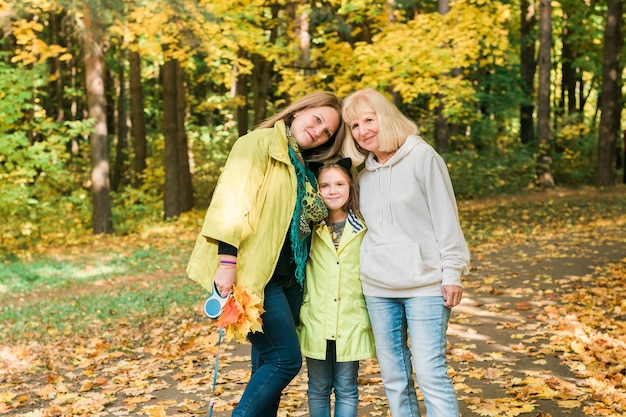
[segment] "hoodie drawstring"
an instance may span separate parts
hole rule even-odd
[[[381,226],[383,226],[383,221],[382,196],[381,183],[380,172],[380,168],[376,168],[377,179],[378,185],[378,193],[379,213],[379,221]]]
[[[389,173],[388,178],[389,178],[388,189],[388,208],[390,223],[392,225],[394,224],[393,219],[392,211],[391,198],[392,188],[391,190],[392,182],[392,171],[393,165],[390,165],[388,168]]]
[[[381,186],[381,179],[380,168],[376,168],[377,177],[378,183],[378,192],[379,200],[378,198],[379,206],[379,217],[380,225],[382,226],[384,222],[383,207],[383,201],[382,203],[383,196]],[[392,165],[388,167],[388,189],[387,202],[390,224],[393,225],[393,219],[392,210],[391,199],[392,173]]]

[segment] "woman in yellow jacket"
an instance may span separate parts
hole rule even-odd
[[[305,285],[304,301],[301,310],[298,331],[302,353],[306,357],[308,373],[308,402],[311,417],[331,417],[330,397],[333,390],[335,397],[334,417],[356,417],[358,406],[358,379],[359,360],[373,357],[375,353],[373,336],[360,281],[360,247],[366,228],[362,219],[355,214],[358,210],[358,196],[352,180],[350,158],[323,164],[317,175],[321,195],[328,210],[328,217],[316,226],[313,235]]]
[[[265,122],[257,129],[238,139],[232,149],[215,190],[187,269],[189,277],[211,291],[214,283],[222,295],[226,295],[236,285],[256,294],[263,299],[262,332],[249,332],[248,339],[252,345],[252,373],[246,389],[232,415],[238,417],[247,416],[276,416],[282,391],[299,372],[302,362],[296,330],[296,325],[302,300],[302,288],[309,246],[310,225],[326,217],[326,210],[317,192],[316,179],[308,167],[308,160],[321,160],[337,153],[344,135],[340,112],[341,106],[340,100],[330,92],[316,92],[298,100]]]

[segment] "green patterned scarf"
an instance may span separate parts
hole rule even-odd
[[[308,238],[311,233],[311,223],[320,221],[327,217],[328,213],[322,199],[317,190],[317,184],[315,176],[306,164],[301,154],[298,144],[289,127],[286,126],[286,132],[289,144],[289,154],[291,162],[295,169],[297,180],[297,191],[296,206],[291,220],[290,233],[291,246],[296,267],[296,279],[302,285],[304,281],[306,262],[308,255]]]

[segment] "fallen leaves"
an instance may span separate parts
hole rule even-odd
[[[521,414],[533,411],[536,407],[534,402],[527,402],[508,399],[510,398],[491,398],[483,399],[462,397],[461,399],[468,403],[468,407],[480,416],[501,417],[515,417]]]
[[[473,241],[472,252],[476,260],[465,284],[467,297],[453,312],[450,327],[450,371],[465,417],[478,416],[516,417],[619,416],[626,414],[626,257],[626,217],[611,210],[611,221],[602,218],[602,213],[587,213],[587,224],[578,224],[565,217],[542,223],[540,206],[536,215],[527,211],[533,230],[541,230],[541,234],[524,233],[515,222],[515,211],[508,211],[501,220],[475,216],[491,224],[494,235]],[[132,326],[120,316],[115,330],[99,330],[98,323],[91,323],[92,333],[87,337],[63,330],[45,339],[37,337],[34,329],[26,343],[0,345],[0,414],[18,417],[84,416],[205,416],[210,398],[219,339],[218,324],[203,317],[200,305],[185,308],[164,305],[162,312]],[[249,345],[235,342],[255,323],[260,326],[261,308],[249,309],[240,320],[239,307],[223,316],[242,330],[220,346],[214,410],[217,416],[231,415],[250,375]],[[388,409],[376,360],[362,361],[359,374],[360,404],[359,416],[387,417]],[[306,416],[306,372],[302,371],[287,389],[281,407],[281,416]],[[260,302],[241,294],[240,304],[253,307]],[[107,285],[124,284],[111,279]],[[172,280],[171,272],[161,278]],[[41,333],[53,330],[41,326]],[[184,280],[182,271],[176,279]],[[170,238],[161,241],[170,245]]]
[[[557,416],[570,414],[573,410],[591,416],[609,415],[614,417],[626,415],[626,348],[626,323],[624,315],[626,308],[626,259],[622,258],[626,247],[626,219],[622,215],[611,224],[601,221],[573,225],[552,232],[551,237],[536,235],[513,247],[493,241],[481,246],[480,262],[475,267],[473,276],[468,277],[467,287],[472,299],[461,305],[459,321],[453,313],[451,334],[473,344],[467,349],[459,349],[459,342],[452,343],[451,360],[457,376],[464,382],[455,384],[462,400],[477,415],[492,415],[503,416],[520,413],[526,416],[548,415],[540,408],[548,404]],[[567,366],[573,374],[567,378],[556,374],[560,366]],[[472,321],[483,321],[483,326],[468,333],[467,325]],[[505,405],[511,397],[517,401],[508,412]],[[497,352],[507,364],[493,361]],[[497,257],[488,257],[488,253],[497,253]],[[500,350],[488,352],[491,347]],[[507,337],[513,342],[504,343]]]
[[[229,341],[233,339],[242,342],[246,340],[248,333],[262,331],[262,321],[261,316],[264,311],[261,298],[257,294],[248,292],[246,288],[234,286],[232,297],[229,297],[223,308],[223,312],[216,321],[217,326],[226,329],[225,341]]]

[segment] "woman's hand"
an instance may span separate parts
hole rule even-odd
[[[443,285],[442,288],[442,293],[444,301],[444,306],[450,308],[454,307],[460,303],[462,298],[463,291],[461,287],[454,285]]]
[[[237,258],[229,255],[220,255],[220,265],[217,270],[214,277],[215,284],[222,296],[226,296],[231,291],[237,280],[236,267]]]

